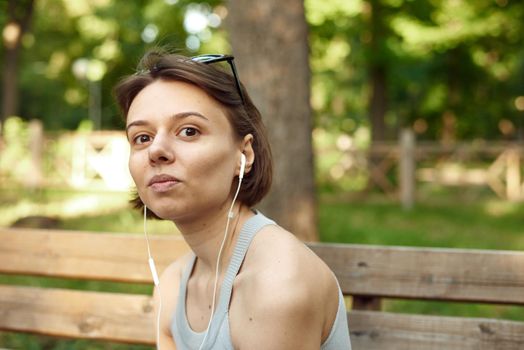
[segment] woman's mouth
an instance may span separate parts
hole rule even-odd
[[[160,175],[156,175],[152,177],[148,184],[148,188],[149,187],[155,192],[165,192],[170,190],[180,182],[178,179],[172,176],[166,174],[162,174]]]

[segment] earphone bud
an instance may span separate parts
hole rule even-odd
[[[241,154],[241,165],[240,169],[239,178],[241,181],[243,178],[245,169],[246,161],[246,157],[242,152]]]
[[[234,201],[235,201],[239,191],[244,175],[246,163],[247,162],[246,157],[242,152],[241,154],[241,163],[239,175],[239,181],[236,195],[235,196],[233,203],[234,205]],[[234,218],[234,214],[232,210],[233,208],[233,206],[231,206],[231,208],[228,214],[228,218],[230,219]]]

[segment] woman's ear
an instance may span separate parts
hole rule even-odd
[[[255,156],[252,144],[253,140],[253,138],[252,134],[248,134],[244,136],[244,137],[241,144],[241,152],[246,156],[245,174],[249,173],[252,169],[255,158]]]

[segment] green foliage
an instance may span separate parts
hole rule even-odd
[[[196,5],[193,1],[183,0],[176,1],[156,0],[151,1],[97,0],[43,0],[35,2],[34,19],[31,32],[24,36],[20,76],[20,114],[23,119],[41,119],[48,130],[75,129],[84,120],[89,119],[90,89],[100,89],[101,97],[102,128],[109,129],[122,128],[122,121],[112,97],[112,88],[122,76],[133,74],[139,59],[147,49],[159,46],[175,51],[193,52],[185,46],[189,34],[184,27],[185,13]],[[228,47],[224,39],[224,30],[209,26],[194,34],[201,46],[195,50],[226,51]],[[220,1],[210,0],[199,4],[198,11],[220,23],[221,18],[213,11],[224,11]],[[0,11],[0,27],[6,24],[5,11]],[[78,62],[86,64],[83,68]]]
[[[321,192],[335,193],[344,192],[356,192],[364,190],[367,186],[369,175],[369,171],[363,150],[368,149],[370,142],[369,130],[364,127],[360,127],[350,136],[345,133],[331,133],[321,128],[315,129],[313,133],[313,142],[316,153],[315,171],[316,179],[316,183]],[[358,152],[349,152],[350,149]]]
[[[401,126],[411,126],[416,120],[423,120],[424,127],[419,132],[421,138],[436,139],[442,137],[445,114],[454,119],[453,133],[456,138],[523,138],[522,113],[515,106],[515,99],[524,94],[524,3],[513,1],[487,1],[377,0],[344,2],[335,0],[324,1],[308,0],[306,6],[311,32],[311,58],[313,73],[312,99],[318,126],[350,133],[361,124],[368,124],[370,65],[378,64],[386,73],[388,112],[386,121],[393,137]],[[504,135],[498,125],[503,120],[510,126]],[[349,119],[355,123],[344,123]],[[378,17],[372,22],[373,15]]]
[[[392,0],[305,0],[306,13],[310,28],[312,103],[315,113],[316,127],[351,134],[361,126],[369,126],[370,66],[379,65],[386,73],[388,110],[386,119],[390,135],[395,137],[399,128],[418,122],[419,138],[439,140],[446,131],[457,138],[520,139],[524,136],[523,112],[516,109],[516,97],[524,95],[524,3],[518,1]],[[93,69],[99,73],[102,99],[102,128],[121,128],[122,122],[112,99],[111,89],[120,77],[132,73],[139,58],[148,47],[161,46],[188,53],[193,52],[188,46],[199,52],[229,52],[230,48],[222,21],[227,13],[222,0],[193,1],[189,0],[124,1],[120,0],[84,0],[72,1],[42,0],[36,2],[32,31],[23,38],[23,52],[21,66],[21,116],[25,119],[37,118],[44,121],[47,129],[75,129],[81,121],[89,118],[89,82],[73,74],[73,66],[80,58],[88,61],[87,76],[94,77]],[[198,30],[184,24],[194,12],[208,19],[208,25]],[[0,25],[6,23],[6,2],[1,2]],[[444,131],[444,115],[454,120],[452,130]],[[501,121],[507,128],[498,127]]]

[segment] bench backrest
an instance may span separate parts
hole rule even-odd
[[[354,349],[524,349],[524,322],[498,320],[389,313],[380,311],[380,298],[395,298],[496,303],[524,305],[524,252],[395,247],[310,243],[310,247],[330,266],[337,276],[344,294],[352,297],[352,309],[348,315]],[[6,285],[0,285],[0,330],[29,332],[76,338],[91,338],[125,342],[150,344],[154,343],[153,314],[150,296],[143,295]],[[20,229],[0,229],[0,273],[6,274],[48,276],[72,279],[101,280],[137,283],[152,283],[147,261],[146,249],[143,236],[138,235]],[[189,248],[180,237],[150,237],[151,248],[160,271],[175,258],[187,252]]]

